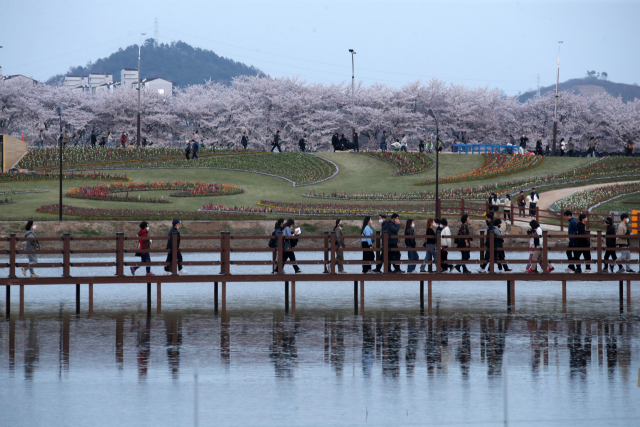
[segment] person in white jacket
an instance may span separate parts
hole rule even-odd
[[[405,134],[403,134],[403,136],[400,142],[400,151],[408,152],[407,151],[407,147],[408,143],[407,138]]]
[[[529,195],[530,199],[529,207],[530,213],[529,211],[530,215],[531,218],[535,218],[536,214],[536,206],[539,200],[538,194],[536,191],[535,186],[532,190],[531,194]]]
[[[446,249],[451,247],[451,232],[448,226],[447,220],[443,218],[440,223],[443,228],[441,232],[441,273],[448,273],[450,269],[453,269],[453,265],[450,265],[445,262],[448,260],[448,252]]]
[[[531,263],[530,267],[525,273],[537,273],[537,264],[539,263],[544,272],[544,266],[542,261],[543,239],[543,231],[539,224],[536,220],[532,220],[530,223],[531,230],[533,231],[532,237],[530,241],[530,247],[532,250]],[[554,269],[548,261],[547,273],[551,273]]]

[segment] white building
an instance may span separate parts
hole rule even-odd
[[[120,82],[122,88],[131,88],[134,83],[137,83],[138,75],[138,70],[130,68],[125,68],[121,70],[121,78]]]
[[[99,92],[104,91],[113,92],[113,91],[121,86],[121,82],[113,82],[109,81],[98,86],[93,89],[94,92]]]
[[[112,82],[113,80],[113,75],[105,73],[90,73],[88,79],[88,84],[92,91],[97,87],[105,83]]]
[[[79,86],[88,85],[89,83],[89,76],[65,76],[64,85],[67,87],[76,88]]]
[[[141,84],[144,89],[156,91],[162,95],[168,96],[172,96],[173,82],[165,79],[156,77],[142,80]],[[137,82],[132,86],[137,89]]]
[[[35,84],[39,82],[37,81],[32,78],[22,75],[9,75],[5,76],[1,76],[0,80],[5,81],[14,81],[27,83],[31,83],[35,85]]]

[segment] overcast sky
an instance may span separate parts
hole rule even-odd
[[[640,83],[640,24],[640,1],[571,0],[539,1],[362,0],[320,1],[238,0],[226,1],[194,0],[183,2],[172,0],[136,1],[113,0],[106,2],[67,0],[57,2],[40,0],[5,0],[0,5],[0,62],[4,74],[22,74],[42,80],[67,71],[69,67],[107,56],[119,48],[138,43],[142,31],[153,37],[155,17],[159,22],[159,40],[164,43],[178,40],[257,67],[274,77],[297,75],[310,82],[337,83],[351,79],[350,47],[356,50],[356,78],[368,85],[378,82],[397,87],[418,79],[427,81],[433,77],[456,84],[496,87],[511,95],[535,88],[539,73],[542,86],[554,84],[559,40],[565,41],[561,49],[561,80],[584,76],[587,70],[606,71],[613,82]],[[131,67],[137,67],[137,58],[131,58]]]

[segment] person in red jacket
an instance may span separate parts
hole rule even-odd
[[[121,145],[123,149],[126,148],[127,138],[124,132],[123,132],[121,136]]]
[[[149,237],[148,231],[149,229],[147,222],[145,221],[140,223],[140,230],[137,235],[142,238]],[[152,240],[139,240],[138,250],[149,250]],[[146,252],[139,252],[135,254],[140,257],[142,262],[147,263],[151,262],[150,253]],[[151,271],[151,267],[146,265],[146,276],[155,276]],[[131,274],[134,275],[139,266],[134,267],[130,267]]]

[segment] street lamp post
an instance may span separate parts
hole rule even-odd
[[[141,49],[142,37],[139,45],[138,68],[138,82],[137,86],[138,94],[138,101],[137,124],[137,137],[136,144],[139,148],[140,145],[141,135],[140,121],[141,123],[141,82],[140,77],[141,55]],[[145,33],[141,33],[141,36],[147,35]]]
[[[564,42],[559,40],[558,45],[558,51],[557,74],[556,86],[555,103],[554,115],[553,134],[553,154],[555,157],[556,151],[557,129],[557,117],[558,97],[559,97],[558,93],[559,77],[559,65],[560,45]]]
[[[434,118],[436,125],[436,140],[435,144],[436,148],[436,179],[435,177],[436,187],[435,192],[436,218],[440,218],[440,212],[439,189],[439,133],[438,122],[434,112],[431,108],[427,108],[427,112],[430,116]]]
[[[61,116],[62,110],[60,106],[57,106],[55,109],[56,114],[58,114],[59,118],[59,127],[60,131],[59,138],[59,164],[60,168],[59,183],[59,221],[62,222],[62,182],[63,178],[62,171],[63,166],[62,162],[63,140],[63,136]]]
[[[355,117],[354,96],[354,56],[356,53],[353,49],[349,49],[350,54],[351,52],[352,58],[352,137],[355,133]]]

